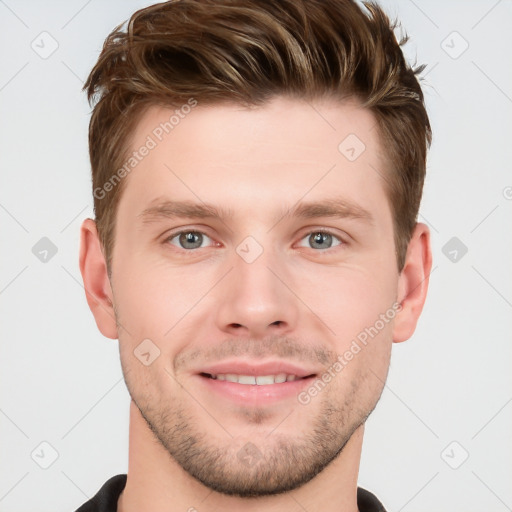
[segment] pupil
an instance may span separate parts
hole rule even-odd
[[[199,233],[189,232],[188,233],[184,233],[180,235],[180,244],[185,248],[196,248],[201,246],[201,236]],[[188,245],[186,244],[190,244],[193,246]]]
[[[322,243],[325,243],[330,241],[331,237],[328,233],[318,232],[316,234],[312,235],[313,239],[313,244],[316,245],[322,245]],[[328,243],[326,247],[330,247],[330,243]]]

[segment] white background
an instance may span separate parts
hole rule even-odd
[[[434,134],[420,219],[431,226],[434,258],[429,295],[417,332],[410,341],[394,346],[389,378],[381,401],[367,423],[359,483],[376,494],[390,511],[502,512],[512,508],[512,388],[511,383],[512,233],[512,115],[512,3],[508,0],[454,1],[381,1],[392,16],[397,15],[411,37],[405,55],[427,65],[424,88]],[[0,411],[0,512],[73,511],[96,492],[108,477],[127,471],[129,397],[122,379],[116,342],[102,337],[87,306],[78,267],[79,223],[93,213],[87,149],[87,130],[90,110],[81,88],[109,32],[135,10],[151,3],[136,1],[0,1],[0,180],[0,296],[2,341]],[[43,264],[31,250],[42,237],[48,237],[59,251]],[[441,250],[455,236],[469,249],[454,263]],[[46,60],[31,48],[32,41],[49,51],[54,39],[59,46]],[[59,456],[47,470],[37,465],[51,463],[54,449]]]

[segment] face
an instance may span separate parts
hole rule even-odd
[[[132,151],[151,146],[127,177],[117,213],[111,282],[123,370],[130,395],[159,441],[187,472],[207,486],[222,493],[246,496],[272,494],[298,488],[335,460],[356,429],[362,425],[378,401],[387,375],[395,318],[398,281],[391,210],[385,192],[385,165],[372,114],[352,103],[324,101],[312,104],[278,97],[262,107],[249,109],[236,105],[196,106],[166,133],[161,127],[175,111],[155,107],[146,112],[133,136]]]

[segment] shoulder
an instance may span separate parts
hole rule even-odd
[[[78,508],[75,512],[117,512],[117,501],[126,484],[127,474],[119,474],[108,479],[96,494],[95,496]]]
[[[357,502],[358,508],[360,512],[387,512],[383,505],[375,495],[369,491],[358,486],[357,491]]]

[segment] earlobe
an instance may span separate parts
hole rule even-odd
[[[424,223],[418,223],[415,228],[408,247],[405,264],[399,277],[397,301],[401,304],[401,309],[395,318],[393,333],[393,342],[407,341],[413,334],[425,302],[432,265],[432,259],[429,228]]]
[[[105,259],[102,250],[97,230],[96,223],[91,219],[85,219],[81,227],[79,264],[85,289],[87,302],[94,316],[98,328],[103,335],[112,339],[117,339],[118,335],[113,304],[113,297]]]

